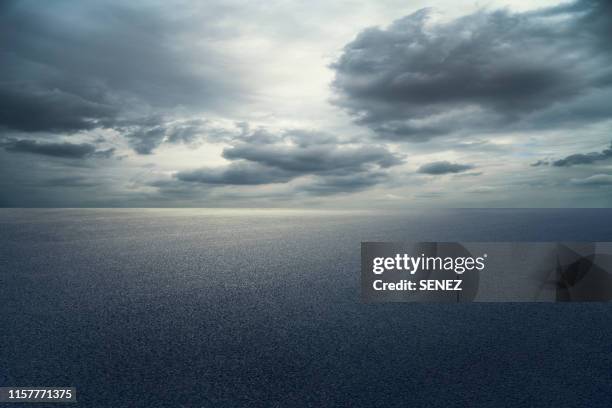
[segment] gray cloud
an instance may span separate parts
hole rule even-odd
[[[127,138],[131,147],[139,154],[151,154],[155,148],[156,148],[164,141],[166,130],[160,126],[156,126],[151,128],[137,128],[133,131],[126,134],[126,138]]]
[[[296,146],[274,145],[258,145],[243,143],[223,151],[223,156],[230,160],[242,159],[281,169],[290,172],[311,174],[324,173],[351,173],[365,170],[374,164],[384,169],[401,163],[401,159],[384,148],[379,146],[338,147],[334,145]]]
[[[581,179],[571,179],[571,183],[575,185],[590,186],[607,186],[612,185],[612,175],[608,174],[597,174]]]
[[[347,193],[361,191],[386,181],[388,177],[387,173],[377,172],[368,173],[364,172],[350,175],[321,177],[314,182],[300,187],[296,190],[319,196],[331,195],[341,193]]]
[[[222,142],[229,143],[244,139],[252,142],[257,141],[267,143],[271,140],[260,140],[261,131],[249,132],[248,127],[243,129],[244,123],[235,123],[230,127],[223,127],[208,120],[204,119],[166,120],[162,118],[154,117],[140,120],[123,123],[119,126],[127,138],[130,145],[137,153],[145,155],[150,154],[163,143],[197,145],[204,141],[214,143]]]
[[[103,99],[95,100],[89,100],[81,96],[65,92],[57,88],[45,89],[29,84],[0,84],[0,125],[6,128],[29,132],[58,132],[71,133],[83,130],[87,130],[102,126],[102,122],[110,120],[118,114],[118,108],[111,105]]]
[[[296,174],[282,169],[260,165],[261,164],[246,162],[237,162],[229,165],[223,168],[202,168],[190,171],[179,172],[176,176],[177,179],[184,182],[218,185],[256,185],[287,182],[297,176]]]
[[[114,148],[108,148],[110,149],[100,150],[96,150],[92,155],[92,157],[99,158],[105,158],[107,159],[113,157],[115,153],[116,149]]]
[[[195,119],[182,122],[170,127],[166,133],[167,142],[175,144],[178,143],[185,143],[189,144],[197,142],[202,136],[206,136],[206,139],[210,141],[218,141],[223,140],[223,136],[225,136],[220,129],[211,128],[208,121],[199,119]]]
[[[96,151],[95,145],[87,143],[74,144],[66,142],[62,143],[48,143],[31,140],[13,140],[3,144],[5,149],[10,152],[21,153],[28,153],[61,158],[76,159],[81,159],[91,157],[108,158],[114,154],[114,149]]]
[[[87,178],[82,176],[67,176],[63,177],[58,177],[44,180],[41,184],[46,187],[66,187],[83,188],[94,187],[100,185],[101,183]]]
[[[286,183],[297,178],[307,176],[315,177],[313,182],[299,186],[296,190],[325,196],[334,192],[347,192],[361,190],[384,181],[387,176],[386,170],[403,162],[401,157],[380,146],[365,146],[341,143],[331,135],[322,133],[296,130],[286,131],[276,135],[264,129],[257,129],[244,135],[243,140],[224,150],[223,157],[231,161],[230,165],[218,168],[202,168],[178,173],[175,177],[178,181],[215,185],[257,185],[277,183]]]
[[[538,12],[514,13],[507,10],[475,13],[447,23],[429,25],[430,10],[423,10],[398,20],[386,29],[372,28],[362,31],[355,40],[345,46],[342,55],[331,67],[336,71],[333,86],[337,94],[335,103],[351,113],[357,122],[374,130],[379,136],[390,139],[420,141],[456,132],[538,128],[555,128],[571,122],[591,121],[612,118],[612,112],[596,101],[610,100],[612,96],[612,49],[602,35],[610,31],[612,15],[608,2],[581,0],[570,6],[547,9]]]
[[[576,154],[570,155],[562,159],[557,160],[552,163],[556,167],[568,167],[576,165],[592,164],[596,162],[605,160],[612,159],[612,143],[609,148],[606,149],[601,152],[594,152],[583,154]]]
[[[105,127],[122,128],[121,121],[134,120],[158,111],[167,112],[177,108],[187,111],[221,111],[232,103],[243,91],[243,85],[227,60],[206,39],[222,39],[225,35],[214,6],[199,8],[192,5],[186,14],[176,13],[174,4],[127,4],[119,1],[78,3],[60,1],[52,7],[42,7],[37,1],[6,2],[0,15],[0,77],[0,128],[14,131],[68,133]],[[149,153],[157,137],[149,131],[143,130],[132,135],[137,151]],[[153,141],[144,141],[149,135]],[[189,47],[177,46],[187,43]]]
[[[469,164],[464,164],[452,163],[448,161],[439,161],[422,165],[418,170],[419,173],[431,175],[440,175],[458,173],[466,171],[474,168],[474,166]]]

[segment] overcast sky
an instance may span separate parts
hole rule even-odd
[[[605,1],[506,0],[492,1],[420,0],[201,1],[22,1],[0,1],[0,206],[137,207],[321,207],[346,208],[463,207],[612,207],[612,5]]]

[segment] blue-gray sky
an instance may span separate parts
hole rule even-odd
[[[20,1],[0,1],[0,206],[128,206],[401,208],[414,206],[463,207],[610,207],[612,198],[612,7],[608,1],[471,1],[429,0],[407,1],[207,1]]]

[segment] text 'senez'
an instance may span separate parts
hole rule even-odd
[[[513,302],[612,301],[612,242],[516,242],[492,243],[472,242],[468,243],[448,242],[362,242],[361,247],[361,289],[362,301],[367,303],[380,302]]]

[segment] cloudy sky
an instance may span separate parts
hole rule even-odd
[[[509,0],[474,1],[438,0],[313,0],[133,1],[3,1],[0,9],[0,206],[137,207],[288,207],[327,208],[484,207],[611,207],[612,201],[612,7],[607,1]]]

